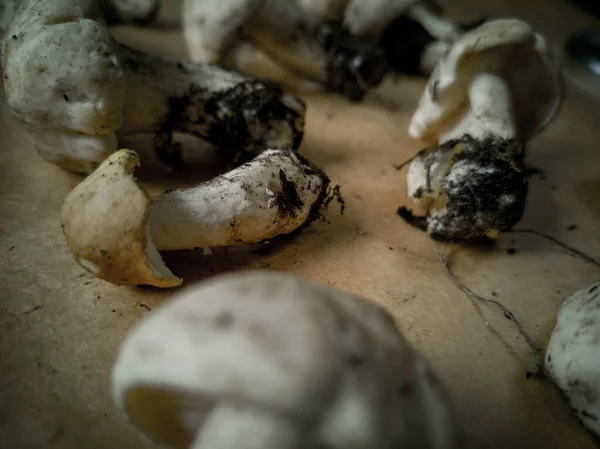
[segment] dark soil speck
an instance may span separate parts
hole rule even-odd
[[[229,312],[226,311],[221,313],[216,317],[215,322],[216,327],[220,329],[225,329],[231,327],[234,321],[233,315]]]
[[[281,191],[276,198],[276,203],[282,215],[288,215],[292,217],[296,216],[296,210],[302,207],[304,204],[298,195],[295,184],[287,179],[285,172],[281,169],[279,172],[279,177],[281,184]]]

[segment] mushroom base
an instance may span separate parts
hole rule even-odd
[[[191,88],[185,95],[168,98],[168,115],[160,125],[154,140],[156,154],[162,162],[176,170],[183,164],[179,147],[171,141],[173,132],[178,131],[191,134],[203,139],[219,148],[225,157],[235,164],[240,164],[248,161],[268,147],[290,147],[297,150],[303,138],[305,104],[301,100],[286,93],[272,81],[246,80],[232,88],[211,96],[207,100],[207,92],[202,89]]]
[[[332,91],[341,93],[350,100],[359,101],[363,99],[367,89],[378,86],[389,69],[384,51],[373,41],[367,38],[354,35],[343,29],[339,24],[327,21],[317,29],[318,38],[324,51],[328,56],[325,77],[325,87]]]
[[[427,215],[420,218],[404,207],[398,209],[398,214],[411,225],[428,232],[432,239],[440,241],[468,241],[497,238],[500,232],[510,230],[522,217],[526,203],[529,173],[524,162],[524,146],[517,141],[494,138],[478,139],[466,135],[461,138],[446,142],[426,156],[421,152],[411,163],[412,177],[409,181],[422,183],[422,185],[408,185],[414,201],[427,206]]]

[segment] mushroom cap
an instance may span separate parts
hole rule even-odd
[[[139,186],[133,173],[140,163],[137,153],[131,150],[119,150],[107,158],[96,170],[73,189],[64,201],[61,216],[64,234],[71,252],[80,265],[98,277],[118,285],[151,285],[159,287],[169,287],[181,285],[182,280],[174,275],[166,266],[151,241],[147,231],[148,216],[151,200],[147,193]]]
[[[600,437],[600,281],[570,295],[561,306],[557,316],[557,322],[549,341],[546,353],[545,364],[559,388],[565,395],[581,420],[588,429]]]
[[[185,289],[138,324],[124,342],[113,371],[114,396],[118,405],[145,434],[159,444],[177,448],[188,447],[211,413],[225,402],[250,405],[288,419],[302,428],[305,447],[328,447],[381,448],[398,447],[405,443],[417,443],[419,447],[454,447],[454,434],[446,406],[426,364],[407,344],[386,312],[374,305],[350,294],[334,290],[283,273],[252,271],[246,273],[223,275]],[[236,422],[227,427],[236,432]]]
[[[512,109],[520,140],[527,141],[541,131],[556,115],[563,100],[564,92],[564,80],[558,58],[542,36],[534,31],[528,23],[513,18],[492,20],[464,34],[456,40],[444,58],[439,62],[430,78],[411,121],[409,132],[413,138],[426,140],[435,138],[455,124],[463,109],[469,106],[468,91],[471,81],[480,73],[494,73],[508,82],[512,95]]]
[[[119,58],[119,46],[106,28],[100,23],[92,19],[99,16],[99,2],[95,0],[31,1],[21,4],[1,43],[6,99],[19,121],[41,128],[51,128],[69,133],[83,133],[89,135],[105,135],[120,128],[123,120],[126,80]]]

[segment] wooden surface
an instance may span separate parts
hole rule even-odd
[[[497,311],[476,305],[449,281],[440,264],[441,245],[403,223],[394,211],[404,202],[404,172],[397,173],[391,165],[409,158],[420,146],[407,137],[406,127],[426,80],[404,79],[386,85],[362,105],[351,105],[337,96],[307,93],[307,134],[301,152],[328,172],[334,183],[340,183],[347,207],[342,217],[335,205],[329,210],[328,223],[318,223],[292,239],[277,240],[269,248],[217,251],[209,257],[193,251],[163,253],[169,266],[189,283],[222,272],[253,268],[275,269],[290,272],[364,296],[390,310],[408,340],[428,358],[447,389],[469,443],[474,448],[588,449],[594,445],[547,382],[525,377],[525,368],[533,362],[515,328]],[[40,159],[11,120],[5,103],[0,108],[0,346],[0,449],[67,448],[149,448],[114,407],[110,392],[110,371],[121,340],[134,323],[175,292],[119,287],[95,279],[73,262],[60,231],[59,214],[62,198],[82,179]],[[545,179],[533,178],[526,214],[519,227],[543,231],[600,258],[598,227],[600,223],[600,137],[598,100],[570,81],[566,103],[556,121],[529,146],[529,163],[543,170]],[[600,278],[598,269],[565,253],[537,237],[505,235],[493,251],[451,248],[453,269],[474,291],[496,298],[511,308],[543,349],[554,324],[557,309],[567,294]],[[469,0],[450,6],[451,15],[468,19],[482,15],[516,15],[530,21],[559,45],[571,31],[599,24],[595,20],[560,0],[517,0],[489,2]],[[153,168],[152,157],[143,154],[143,177],[152,192],[206,178],[218,170],[209,151],[196,145],[189,150],[201,156],[179,179]],[[138,47],[177,57],[185,57],[181,36],[176,31],[142,32],[122,30],[117,34]],[[125,144],[144,150],[144,142],[129,141]]]

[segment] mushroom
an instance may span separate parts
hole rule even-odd
[[[367,89],[378,85],[387,71],[387,65],[383,51],[378,46],[376,40],[351,34],[339,22],[325,21],[304,11],[294,0],[224,0],[217,2],[209,2],[201,0],[184,0],[183,11],[183,30],[190,56],[193,62],[208,62],[239,66],[239,62],[234,60],[235,48],[247,39],[280,66],[294,73],[322,84],[330,90],[341,93],[351,100],[358,101],[364,97]]]
[[[160,159],[175,169],[182,163],[176,144],[172,145],[172,132],[179,131],[197,136],[221,148],[237,161],[247,159],[268,147],[282,146],[297,148],[302,140],[305,108],[303,102],[270,82],[257,80],[213,65],[194,65],[165,60],[120,45],[113,39],[105,25],[106,20],[125,16],[130,20],[139,9],[124,10],[128,2],[115,1],[109,9],[102,0],[32,0],[21,5],[2,39],[2,60],[7,101],[14,114],[29,133],[36,148],[43,157],[69,170],[85,173],[91,172],[109,155],[117,149],[118,136],[143,133],[156,133],[155,146]],[[140,0],[142,6],[149,4]]]
[[[568,297],[560,307],[557,317],[556,325],[552,333],[546,350],[545,367],[584,425],[597,436],[600,437],[600,281],[592,285],[577,291]]]
[[[245,273],[222,275],[189,287],[139,322],[123,342],[112,372],[113,394],[119,407],[145,436],[163,447],[199,449],[214,448],[258,449],[329,448],[383,449],[404,447],[441,449],[458,447],[451,409],[427,362],[409,346],[387,312],[362,298],[286,274],[266,271],[250,271]]]
[[[563,80],[559,64],[544,38],[524,22],[517,19],[501,19],[488,22],[460,37],[436,68],[428,82],[409,127],[410,136],[428,142],[428,147],[416,155],[410,163],[407,176],[407,195],[427,212],[425,216],[417,216],[403,206],[398,213],[410,223],[428,232],[434,239],[456,241],[496,237],[503,231],[509,230],[520,220],[525,206],[529,171],[525,165],[525,147],[555,116],[563,99]]]
[[[81,266],[98,277],[117,285],[150,285],[158,287],[178,286],[183,282],[167,268],[157,251],[220,247],[257,243],[282,234],[288,234],[318,218],[327,203],[329,179],[322,171],[289,149],[271,149],[262,153],[251,161],[227,173],[195,187],[170,191],[151,198],[137,181],[133,173],[140,163],[137,153],[131,150],[121,150],[108,157],[96,170],[73,189],[64,201],[61,216],[63,229],[70,251]]]

